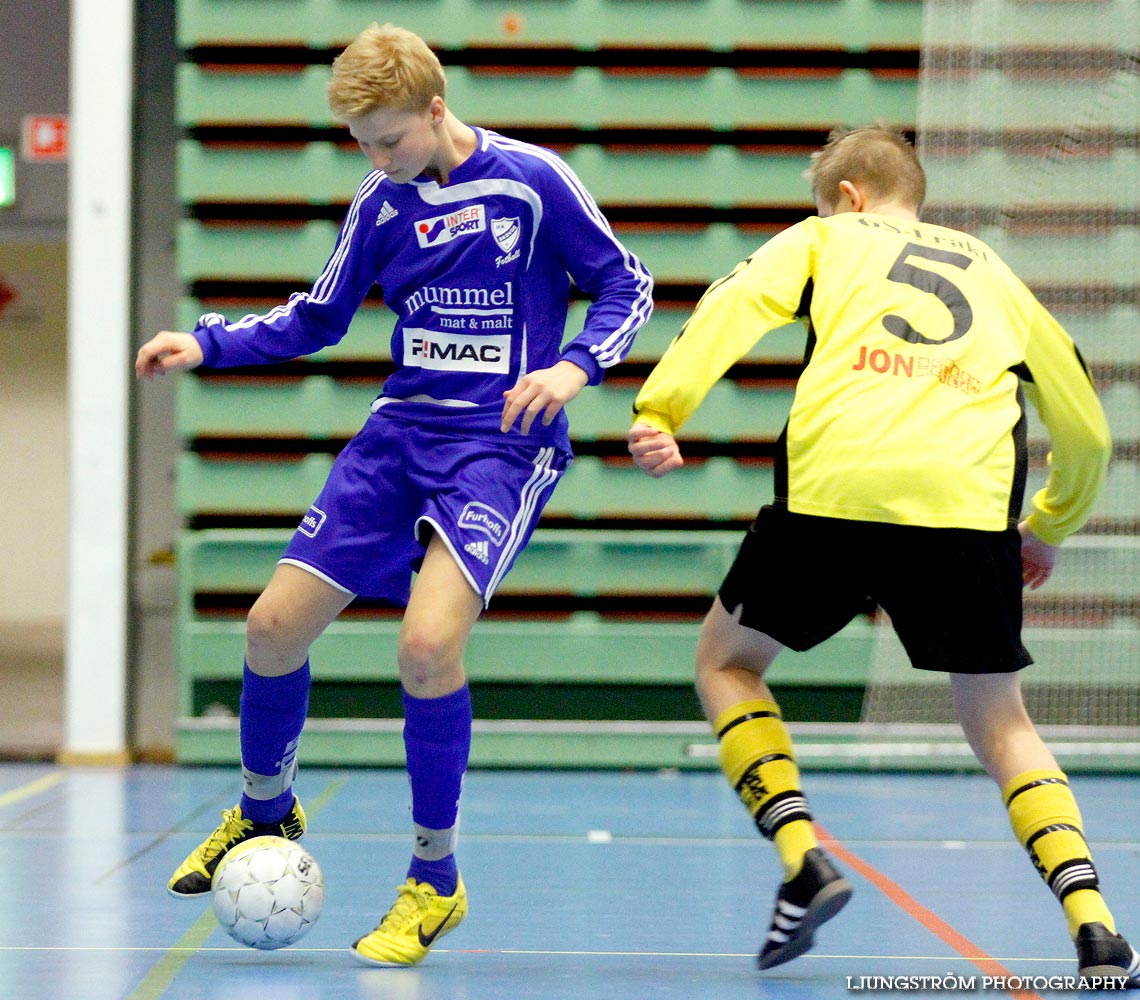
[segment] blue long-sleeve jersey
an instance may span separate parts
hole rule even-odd
[[[406,184],[392,183],[381,170],[367,174],[352,203],[332,255],[310,292],[294,294],[287,303],[261,315],[250,315],[231,323],[214,312],[201,317],[194,331],[208,367],[227,367],[265,363],[303,356],[340,341],[371,286],[380,284],[385,302],[397,315],[391,346],[396,367],[371,409],[392,406],[412,418],[473,433],[498,432],[505,392],[524,374],[568,359],[583,369],[593,385],[629,351],[634,335],[652,311],[652,278],[643,264],[618,241],[597,205],[566,163],[551,151],[476,128],[477,150],[453,171],[446,186],[421,178]],[[562,347],[571,279],[591,301],[582,332]],[[530,433],[537,441],[569,447],[564,413],[547,429],[537,420]]]

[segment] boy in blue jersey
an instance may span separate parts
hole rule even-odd
[[[305,815],[292,789],[310,685],[308,648],[357,594],[406,604],[398,645],[415,837],[407,879],[381,925],[351,946],[359,961],[380,966],[414,965],[467,915],[467,898],[455,859],[459,797],[470,744],[472,709],[461,658],[470,630],[529,537],[552,490],[572,460],[564,406],[624,357],[651,309],[652,278],[641,263],[618,241],[593,200],[563,160],[544,149],[463,124],[446,108],[443,68],[421,38],[401,28],[373,25],[358,36],[334,62],[327,98],[335,117],[344,122],[373,167],[357,191],[331,258],[311,290],[266,313],[230,322],[215,313],[202,316],[193,333],[161,332],[139,349],[135,371],[144,378],[179,369],[267,363],[308,354],[340,340],[369,289],[378,283],[397,318],[391,345],[395,367],[363,428],[338,457],[323,490],[303,519],[267,586],[249,613],[239,732],[245,785],[240,802],[170,878],[169,892],[183,898],[203,896],[221,856],[248,837],[269,833],[296,839],[305,829]],[[562,347],[571,279],[591,301],[582,332]]]

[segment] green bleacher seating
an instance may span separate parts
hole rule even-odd
[[[347,334],[340,344],[325,349],[313,356],[313,361],[332,360],[381,361],[390,359],[390,340],[395,316],[383,306],[366,306],[355,315]],[[647,325],[640,328],[626,362],[655,362],[681,330],[691,311],[688,307],[678,308],[658,303]],[[804,328],[796,323],[764,335],[744,360],[788,363],[802,360],[806,338]],[[217,310],[216,304],[184,297],[179,303],[178,320],[180,329],[191,329],[202,314]],[[1090,337],[1095,336],[1109,345],[1119,342],[1126,343],[1131,328],[1122,313],[1118,321],[1090,326]],[[276,304],[256,301],[223,303],[221,309],[231,318],[262,312]],[[566,325],[567,337],[572,337],[583,328],[587,303],[577,302],[571,305]],[[612,374],[620,377],[624,368],[618,367]]]
[[[178,193],[185,215],[178,229],[179,326],[188,330],[201,312],[256,313],[309,286],[331,253],[342,213],[369,167],[324,104],[329,60],[369,22],[391,20],[417,31],[439,49],[448,72],[448,102],[464,120],[553,144],[591,190],[625,242],[646,261],[658,280],[658,306],[624,364],[570,407],[577,458],[546,510],[546,518],[471,638],[466,665],[482,692],[474,761],[493,765],[708,766],[710,758],[689,757],[700,713],[690,688],[698,620],[735,552],[742,526],[771,495],[773,470],[767,451],[785,421],[806,333],[798,323],[767,335],[714,391],[680,435],[691,456],[683,469],[660,481],[641,474],[620,450],[637,386],[682,326],[700,292],[811,203],[802,175],[810,149],[832,126],[878,119],[911,129],[917,114],[917,56],[924,7],[920,0],[408,0],[395,5],[346,0],[178,0],[178,40],[185,53],[177,74]],[[231,761],[235,744],[232,720],[210,718],[234,707],[244,647],[244,610],[270,576],[291,527],[320,489],[339,444],[359,429],[382,382],[394,316],[369,300],[342,342],[285,369],[193,374],[179,381],[177,502],[186,525],[178,540],[179,759]],[[338,718],[349,704],[394,704],[397,617],[366,607],[337,621],[313,648],[315,724],[307,729],[305,756],[310,762],[398,764],[403,759],[397,719]],[[873,661],[876,626],[862,618],[810,654],[785,654],[769,676],[787,705],[805,717],[851,719]],[[1134,310],[1087,308],[1062,290],[1057,311],[1099,376],[1118,444],[1140,441],[1140,402],[1126,376],[1140,354]],[[1130,593],[1137,553],[1109,537],[1101,564],[1061,564],[1057,578],[1067,594]],[[1133,454],[1114,464],[1097,522],[1109,533],[1135,521],[1140,474]],[[1094,162],[1116,191],[1115,211],[1136,211],[1136,149],[1124,148]],[[1087,235],[1112,241],[1123,271],[1112,280],[1138,283],[1135,226]],[[1022,3],[1013,14],[1027,41],[1056,45],[1037,3]],[[1060,657],[1080,643],[1109,641],[1039,628],[1033,646]],[[1099,44],[1106,11],[1130,0],[1105,0],[1088,6],[1086,45]],[[1103,281],[1074,262],[1064,275],[1032,275],[1047,287]],[[1055,116],[1078,115],[1093,84],[1078,80]],[[617,721],[602,735],[572,729],[589,711]],[[999,83],[1010,101],[1032,100],[1026,82],[1011,75]],[[1018,157],[992,148],[969,155],[1007,158],[1010,189],[1017,190]],[[975,200],[950,177],[943,204]],[[587,303],[573,301],[567,335],[581,328]],[[1121,628],[1111,642],[1140,644],[1140,630]],[[1038,457],[1029,484],[1038,489],[1045,473]],[[998,205],[1014,200],[1006,190],[985,193]]]
[[[392,19],[434,43],[485,45],[508,44],[529,47],[565,45],[593,48],[606,44],[664,47],[687,45],[713,49],[730,47],[744,40],[762,39],[766,44],[783,46],[838,45],[862,48],[872,45],[916,45],[921,34],[921,3],[916,0],[835,0],[808,2],[758,0],[529,0],[525,5],[509,0],[403,0],[396,6],[348,0],[178,0],[178,39],[183,47],[224,42],[271,44],[285,41],[318,47],[343,45],[372,20]]]
[[[293,280],[305,287],[319,274],[335,244],[338,227],[329,221],[310,221],[290,226],[272,225],[249,226],[205,225],[194,220],[182,220],[179,229],[179,274],[186,284],[205,279],[220,278],[255,281]],[[723,223],[692,229],[621,232],[622,241],[645,262],[658,281],[707,285],[733,268],[764,242],[766,236]]]
[[[474,73],[460,66],[448,69],[448,101],[464,118],[475,124],[566,125],[594,128],[610,125],[672,126],[701,123],[716,128],[753,126],[757,124],[828,127],[839,121],[861,120],[869,106],[877,109],[885,121],[905,122],[913,113],[917,85],[913,79],[876,75],[865,69],[850,69],[836,76],[749,77],[724,67],[714,67],[699,76],[609,75],[597,67],[582,67],[569,74],[509,76]],[[311,65],[287,72],[223,71],[185,63],[179,67],[177,112],[179,124],[334,124],[325,100],[328,67]]]
[[[178,397],[178,430],[185,438],[208,436],[288,437],[318,439],[346,438],[356,433],[369,414],[369,406],[379,393],[376,385],[349,383],[319,374],[301,378],[266,379],[188,378]],[[791,388],[746,389],[726,380],[714,387],[700,409],[684,428],[685,436],[714,441],[747,440],[775,440],[787,418],[792,392]],[[624,438],[629,426],[637,386],[603,384],[596,393],[576,399],[567,407],[576,441]]]
[[[720,207],[754,203],[801,206],[809,201],[802,174],[808,165],[807,153],[749,152],[723,145],[671,153],[667,148],[616,150],[594,145],[563,150],[561,154],[599,203],[627,205],[704,205]],[[370,167],[357,149],[314,141],[298,147],[275,145],[248,147],[185,140],[179,146],[180,197],[185,201],[239,201],[247,203],[344,203],[346,207]]]

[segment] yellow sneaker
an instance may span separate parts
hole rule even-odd
[[[205,841],[189,855],[168,881],[168,892],[177,898],[197,898],[209,892],[213,874],[223,856],[236,845],[254,837],[268,835],[283,837],[290,840],[298,840],[305,832],[307,821],[299,800],[295,796],[290,811],[281,821],[274,823],[257,823],[242,816],[240,806],[222,812],[222,822]]]
[[[367,965],[386,967],[410,966],[421,962],[438,939],[456,928],[468,913],[467,894],[461,877],[458,881],[454,895],[440,897],[431,885],[409,878],[398,890],[398,898],[376,929],[355,942],[350,949],[356,959]]]

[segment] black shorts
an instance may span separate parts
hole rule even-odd
[[[741,606],[741,624],[766,634],[786,647],[803,652],[837,633],[856,616],[880,605],[888,614],[913,666],[925,670],[977,674],[1013,672],[1033,662],[1021,641],[1022,611],[1022,570],[1018,529],[995,532],[885,524],[802,515],[767,505],[752,523],[718,594],[722,604],[731,613]]]

